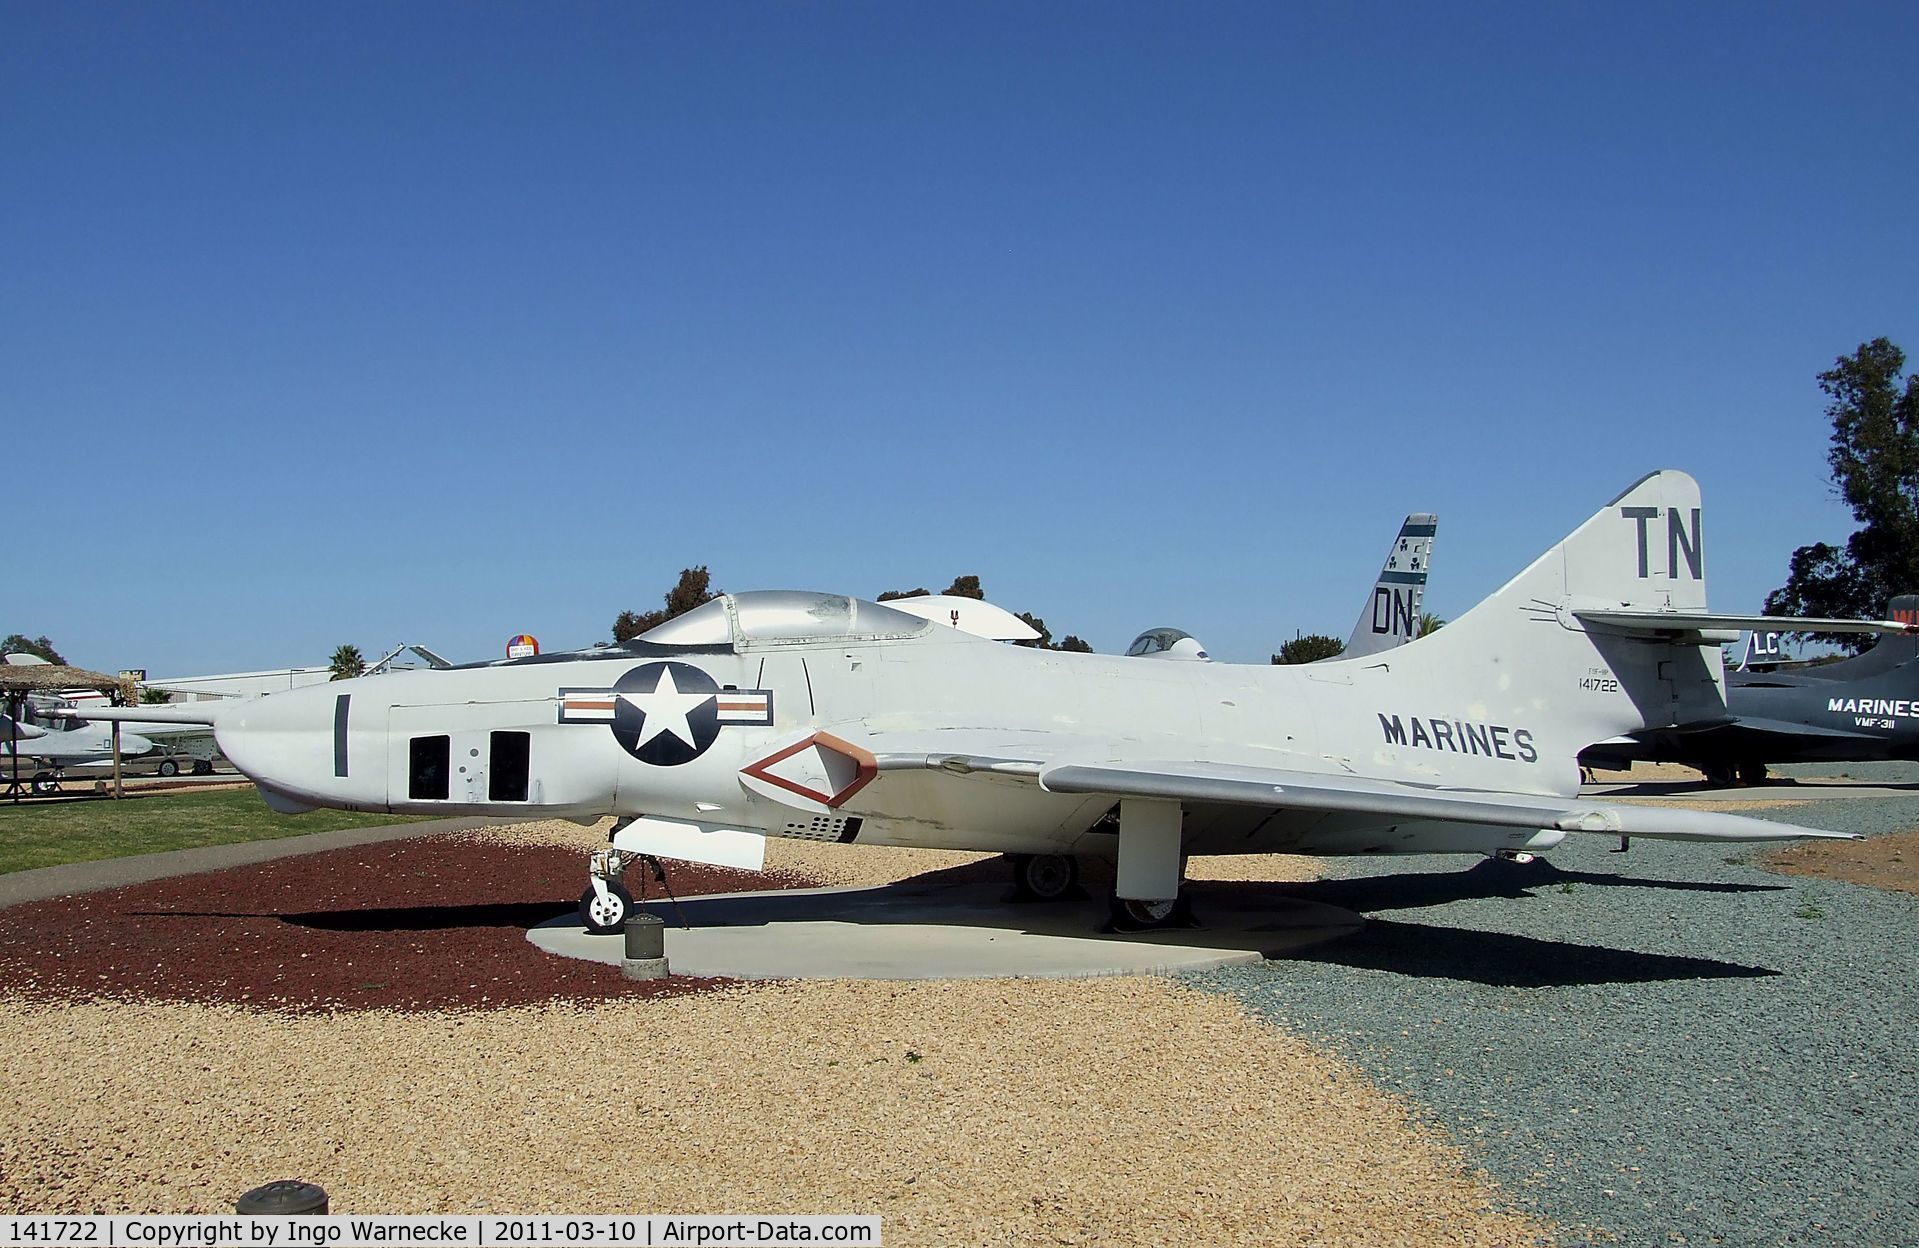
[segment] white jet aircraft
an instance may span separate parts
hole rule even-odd
[[[1624,732],[1724,715],[1720,644],[1755,618],[1707,614],[1699,491],[1685,473],[1649,474],[1474,609],[1432,635],[1368,658],[1302,666],[1166,663],[1006,646],[866,600],[784,591],[724,595],[621,646],[334,683],[207,711],[224,752],[278,807],[619,820],[610,849],[594,855],[581,910],[592,928],[615,929],[632,906],[619,874],[640,853],[757,868],[768,836],[1011,853],[1038,889],[1063,891],[1079,854],[1116,860],[1115,925],[1137,929],[1177,922],[1185,856],[1269,851],[1319,854],[1472,853],[1526,859],[1576,833],[1704,841],[1760,841],[1836,835],[1732,814],[1579,800],[1579,750]]]

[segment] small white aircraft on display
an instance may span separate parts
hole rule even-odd
[[[610,849],[593,856],[582,911],[594,929],[618,928],[632,905],[619,876],[642,853],[758,868],[768,837],[1006,852],[1033,891],[1064,892],[1077,855],[1115,860],[1114,924],[1135,930],[1176,922],[1187,855],[1287,852],[1330,855],[1459,852],[1527,860],[1576,833],[1702,841],[1763,841],[1838,835],[1733,814],[1579,800],[1579,750],[1622,733],[1724,715],[1720,646],[1730,630],[1778,623],[1707,613],[1699,488],[1690,476],[1669,470],[1645,477],[1471,611],[1431,635],[1373,655],[1305,666],[1169,663],[1007,646],[887,606],[838,595],[779,591],[724,595],[627,643],[595,650],[345,681],[197,711],[213,724],[222,749],[276,807],[618,820]],[[154,719],[157,708],[124,708],[111,715]]]
[[[16,762],[31,759],[35,768],[30,777],[32,792],[44,794],[57,792],[64,768],[111,761],[113,749],[111,728],[104,723],[78,722],[70,729],[14,722],[11,717],[0,715],[0,781],[11,783],[17,773]],[[143,736],[124,730],[120,736],[120,751],[123,759],[138,757],[154,751],[154,743]]]

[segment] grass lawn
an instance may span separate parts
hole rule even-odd
[[[281,838],[351,827],[383,826],[413,821],[403,816],[359,814],[328,810],[289,816],[270,811],[252,786],[208,792],[176,792],[135,797],[50,804],[0,804],[0,873],[85,861],[211,845]]]

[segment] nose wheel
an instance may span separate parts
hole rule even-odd
[[[596,881],[596,887],[589,887],[581,896],[579,910],[586,929],[593,934],[619,933],[634,910],[633,898],[623,884],[617,881]]]
[[[622,931],[627,919],[639,909],[633,893],[623,882],[627,869],[638,862],[648,869],[678,911],[678,902],[668,882],[664,864],[654,855],[609,848],[593,852],[588,863],[589,888],[580,896],[579,913],[587,931],[594,934],[610,934]],[[646,888],[645,870],[639,876],[640,897],[644,900]],[[623,825],[615,824],[615,832]]]

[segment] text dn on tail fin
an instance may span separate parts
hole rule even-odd
[[[1436,515],[1426,513],[1408,514],[1391,548],[1340,658],[1364,657],[1392,649],[1416,638],[1436,533]]]

